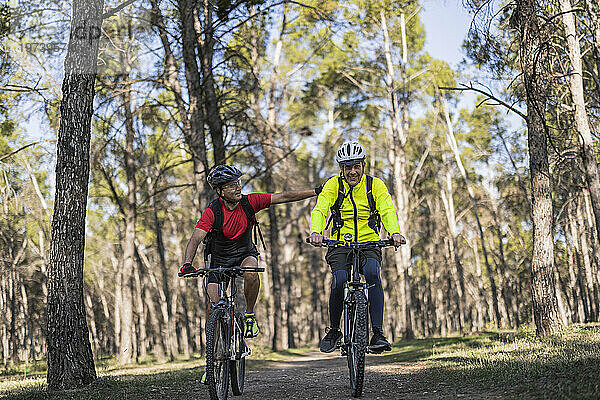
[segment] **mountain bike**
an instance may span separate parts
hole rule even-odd
[[[252,353],[246,343],[244,335],[244,325],[242,313],[236,311],[235,298],[237,288],[234,277],[241,276],[246,272],[263,272],[265,268],[233,266],[228,268],[224,267],[199,269],[187,274],[179,275],[186,278],[197,277],[203,277],[207,278],[209,273],[216,273],[219,277],[219,301],[211,304],[211,311],[206,330],[206,378],[211,400],[227,400],[229,384],[230,382],[233,395],[241,395],[244,389],[245,367],[245,358]],[[204,284],[204,290],[208,297],[206,278]]]
[[[363,242],[348,242],[324,239],[323,246],[332,248],[339,247],[350,247],[353,261],[351,268],[348,268],[348,280],[344,286],[344,295],[343,318],[344,323],[343,340],[337,345],[341,350],[341,355],[346,357],[349,370],[350,383],[353,398],[362,396],[364,378],[365,354],[371,352],[368,346],[369,327],[368,322],[368,285],[360,279],[360,261],[362,251],[368,248],[394,246],[393,239]],[[352,239],[351,235],[345,239]]]

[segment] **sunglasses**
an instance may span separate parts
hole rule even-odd
[[[241,182],[238,178],[238,180],[228,183],[220,187],[223,189],[234,189],[238,187],[238,186],[241,187]]]

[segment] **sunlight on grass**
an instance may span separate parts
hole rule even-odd
[[[122,386],[134,379],[140,381],[142,386],[160,385],[162,380],[173,382],[183,379],[193,381],[198,380],[205,366],[205,359],[196,354],[194,358],[163,363],[159,363],[150,358],[139,364],[118,365],[115,358],[106,358],[100,359],[95,362],[98,379],[97,388],[92,390],[100,390],[104,386]],[[30,371],[35,370],[37,376],[24,378],[25,372],[23,365],[0,374],[0,399],[12,392],[11,398],[18,393],[39,393],[46,390],[46,362],[39,362],[34,369],[30,367]],[[263,347],[253,347],[252,356],[248,360],[249,365],[264,364],[288,359],[295,356],[301,356],[316,349],[311,348],[304,348],[290,349],[278,352],[273,352]]]
[[[504,342],[490,339],[477,340],[477,346],[473,347],[470,340],[446,346],[442,345],[433,350],[427,361],[439,374],[441,371],[463,383],[477,383],[498,387],[509,387],[519,393],[538,393],[548,397],[563,396],[587,396],[600,393],[597,382],[597,375],[600,371],[600,330],[597,326],[582,328],[574,326],[560,334],[549,338],[539,339],[526,330],[516,335],[512,341]]]
[[[416,339],[396,343],[391,352],[374,359],[387,373],[410,374],[415,380],[405,382],[404,390],[420,391],[423,387],[472,388],[480,393],[495,393],[501,398],[600,398],[600,391],[597,377],[600,373],[600,325],[578,325],[569,328],[559,335],[542,339],[536,337],[532,328],[525,328],[517,332],[487,332],[474,336]],[[204,358],[195,357],[190,359],[158,364],[152,357],[139,364],[119,366],[114,359],[103,359],[95,362],[99,379],[87,387],[77,391],[46,394],[44,363],[28,366],[26,380],[24,366],[0,373],[0,398],[26,399],[113,399],[184,398],[199,387],[199,379],[204,368]],[[315,352],[316,348],[304,348],[273,352],[266,348],[256,347],[248,363],[250,369],[257,369]]]

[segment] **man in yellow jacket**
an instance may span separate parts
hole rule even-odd
[[[315,246],[322,246],[323,232],[326,227],[327,212],[331,209],[333,225],[331,232],[331,239],[341,240],[347,233],[352,236],[351,241],[361,242],[379,240],[379,222],[382,222],[386,230],[390,233],[396,247],[406,243],[405,238],[400,233],[396,212],[389,192],[381,179],[364,175],[366,150],[358,141],[348,141],[339,147],[334,160],[339,164],[341,171],[340,177],[331,177],[323,187],[311,216],[311,230],[310,243]],[[344,284],[348,279],[346,267],[351,261],[348,256],[351,249],[343,247],[328,248],[326,259],[333,273],[329,304],[330,328],[320,344],[320,351],[328,353],[334,351],[341,339],[340,322],[343,308]],[[382,331],[383,320],[384,296],[380,276],[381,248],[365,249],[365,259],[362,263],[362,272],[368,285],[369,312],[373,334],[370,343],[371,350],[375,352],[391,350],[391,346]],[[343,185],[342,191],[339,184]]]

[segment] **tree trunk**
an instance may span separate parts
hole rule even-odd
[[[83,270],[85,235],[85,225],[89,172],[89,149],[93,108],[94,88],[97,67],[96,63],[100,33],[103,0],[74,1],[73,6],[72,26],[65,63],[65,74],[62,87],[63,97],[60,108],[61,114],[57,146],[56,189],[52,227],[52,240],[48,273],[47,381],[49,390],[60,390],[77,388],[96,380],[96,375],[86,320],[83,292]]]
[[[496,325],[500,327],[501,321],[501,317],[498,304],[498,292],[495,279],[495,274],[489,261],[485,237],[479,215],[478,208],[478,203],[473,190],[470,180],[464,167],[460,155],[458,151],[458,147],[450,118],[446,97],[440,96],[443,112],[447,127],[447,142],[451,149],[460,172],[465,182],[469,196],[473,206],[473,212],[476,219],[478,229],[487,273],[490,284],[493,308]]]
[[[563,326],[559,313],[555,291],[553,245],[552,227],[553,223],[552,191],[547,149],[547,138],[545,117],[546,103],[546,79],[542,67],[546,65],[547,55],[546,42],[542,37],[544,28],[538,22],[538,5],[536,0],[516,0],[515,15],[520,33],[519,53],[528,113],[527,120],[530,167],[532,187],[533,251],[531,270],[531,281],[533,312],[537,336],[548,336],[561,330]]]
[[[499,214],[498,216],[499,210],[497,200],[490,191],[489,196],[491,204],[491,208],[494,225],[495,233],[498,240],[498,257],[499,261],[498,264],[501,292],[504,304],[504,308],[508,325],[514,327],[510,316],[512,307],[512,301],[515,300],[508,279],[508,266],[504,252],[504,241],[503,243],[504,235],[502,234]]]
[[[179,15],[182,25],[182,52],[189,99],[188,104],[190,131],[184,133],[186,142],[192,154],[194,169],[194,175],[197,194],[195,199],[198,213],[202,212],[201,205],[208,189],[205,177],[209,168],[207,157],[206,143],[204,127],[205,123],[205,118],[203,110],[203,99],[201,81],[201,76],[199,71],[196,53],[196,45],[198,33],[194,27],[195,20],[197,0],[178,0]],[[176,80],[176,73],[172,70],[173,64],[168,64],[172,71],[172,80]],[[163,39],[163,48],[165,44]]]
[[[177,348],[176,341],[173,345],[173,340],[176,336],[175,326],[172,322],[174,318],[171,312],[171,304],[172,300],[169,285],[169,273],[166,262],[162,223],[158,215],[158,207],[156,197],[155,183],[158,179],[158,175],[154,173],[154,180],[150,177],[150,173],[148,173],[147,183],[152,211],[153,224],[156,240],[157,251],[159,260],[159,264],[162,281],[162,285],[160,289],[156,283],[156,288],[160,298],[160,306],[163,322],[160,330],[163,340],[165,340],[165,350],[173,361],[177,355]],[[150,272],[153,278],[153,272]],[[149,271],[151,266],[148,266]]]
[[[194,182],[197,194],[193,199],[198,212],[202,211],[201,206],[210,189],[204,177],[209,169],[206,153],[204,126],[204,116],[202,106],[202,96],[196,56],[194,48],[196,37],[194,26],[193,11],[195,7],[196,1],[178,1],[179,14],[182,25],[182,46],[185,72],[189,101],[188,109],[184,100],[182,88],[178,78],[178,68],[175,60],[162,14],[156,0],[151,0],[153,16],[153,22],[159,32],[160,39],[165,53],[166,88],[173,92],[178,111],[182,122],[185,141],[192,155],[193,165]]]
[[[113,265],[113,269],[115,274],[114,303],[114,316],[113,314],[115,340],[114,344],[115,346],[114,351],[117,355],[120,349],[121,337],[121,309],[123,301],[122,298],[123,287],[122,270],[122,264],[113,256],[111,260]]]
[[[140,267],[138,263],[136,263],[134,274],[134,287],[135,299],[134,303],[136,307],[136,320],[137,322],[136,327],[137,335],[136,333],[137,341],[136,345],[137,351],[137,357],[136,362],[143,361],[147,355],[148,344],[146,314],[144,299],[144,294],[145,288],[143,287],[142,280],[140,277]]]
[[[104,270],[101,263],[101,267],[96,272],[98,288],[99,288],[99,294],[102,306],[104,320],[106,324],[104,327],[104,334],[108,339],[104,344],[104,346],[99,354],[114,354],[114,338],[115,334],[114,321],[111,317],[111,314],[109,310],[108,302],[106,298],[104,280]]]
[[[573,15],[571,0],[560,0],[563,21],[565,28],[565,32],[567,41],[568,53],[572,70],[570,76],[570,89],[573,103],[575,107],[575,111],[574,120],[581,148],[581,156],[583,163],[588,188],[590,195],[595,222],[597,235],[600,239],[600,176],[594,148],[594,144],[585,103],[582,64],[582,60],[575,19]]]
[[[575,255],[573,250],[575,246],[573,242],[573,237],[569,238],[569,222],[570,218],[568,216],[564,218],[564,228],[563,228],[566,240],[566,248],[568,259],[569,286],[570,290],[569,297],[570,297],[571,319],[571,323],[581,322],[581,317],[583,313],[583,309],[579,300],[581,295],[579,292],[579,288],[575,271],[574,259]]]
[[[203,4],[204,24],[201,24],[196,13],[195,18],[198,42],[198,47],[202,72],[202,87],[204,95],[204,105],[207,125],[208,125],[213,147],[214,160],[216,165],[225,163],[226,159],[226,155],[223,137],[223,123],[220,116],[219,109],[219,102],[216,94],[215,83],[213,72],[213,58],[215,41],[214,37],[213,20],[213,11],[214,7],[209,0],[202,0]]]
[[[464,272],[459,253],[457,237],[458,238],[455,214],[455,210],[453,196],[453,188],[452,179],[449,168],[446,168],[445,179],[446,185],[440,191],[448,225],[448,229],[450,234],[450,257],[454,262],[455,267],[451,276],[455,277],[455,284],[457,292],[457,307],[459,327],[459,332],[463,330],[465,315],[465,294]],[[443,154],[444,162],[446,162],[446,156]]]
[[[96,324],[96,319],[94,313],[93,302],[91,297],[89,293],[86,293],[85,297],[87,310],[87,315],[89,316],[90,324],[90,331],[92,340],[94,345],[91,353],[98,357],[100,350],[100,344],[98,336],[98,330]]]
[[[577,226],[578,236],[580,243],[581,255],[583,259],[583,265],[585,269],[585,280],[590,301],[589,302],[590,319],[593,321],[598,321],[599,306],[598,289],[594,283],[595,279],[595,274],[593,273],[593,269],[591,256],[592,256],[588,240],[588,231],[583,214],[582,205],[583,199],[579,198],[577,206]]]
[[[568,214],[569,228],[571,234],[571,238],[574,250],[574,256],[577,267],[577,287],[580,294],[581,305],[583,313],[583,322],[590,322],[591,318],[590,317],[589,294],[586,287],[584,274],[580,256],[581,252],[580,246],[579,233],[577,225],[577,207],[576,203],[576,199],[569,204]]]
[[[166,361],[164,344],[165,338],[163,335],[162,326],[158,317],[157,311],[156,309],[157,305],[148,284],[149,280],[149,274],[144,274],[144,284],[145,288],[144,293],[144,298],[145,306],[148,311],[151,329],[155,337],[150,338],[151,342],[152,353],[156,356],[158,362],[161,363]]]
[[[274,351],[281,349],[283,334],[283,314],[282,283],[279,238],[279,227],[277,214],[271,206],[268,210],[269,220],[269,236],[270,256],[267,261],[271,274],[273,308],[270,313],[273,319],[272,328],[271,346]],[[257,128],[257,133],[260,139],[264,158],[265,172],[263,176],[263,181],[266,192],[272,193],[275,187],[274,176],[274,167],[277,156],[275,146],[275,140],[278,133],[276,127],[276,113],[269,113],[268,121],[262,116],[261,109],[262,94],[259,82],[254,82],[255,89],[253,93],[252,106]],[[259,65],[259,39],[254,28],[250,39],[251,65],[254,78],[260,76]],[[273,67],[269,91],[266,98],[270,99],[268,106],[270,110],[274,107],[273,97],[276,81],[274,80],[280,59],[280,54],[277,50],[273,57]]]
[[[132,333],[134,329],[133,302],[133,281],[135,265],[135,235],[137,215],[137,189],[136,174],[137,168],[135,160],[135,148],[134,144],[135,136],[134,124],[132,110],[131,86],[129,82],[129,60],[122,57],[121,61],[127,72],[123,77],[124,86],[122,94],[123,107],[125,114],[125,134],[124,165],[127,189],[127,198],[124,203],[125,235],[122,243],[123,253],[123,284],[121,316],[121,344],[118,358],[119,364],[126,364],[132,361],[135,343],[133,342]]]
[[[598,253],[600,242],[594,228],[595,223],[592,210],[590,198],[587,193],[582,197],[585,205],[583,212],[585,213],[585,221],[587,221],[587,226],[586,230],[589,234],[590,246],[590,252],[593,274],[593,282],[596,293],[600,293],[600,254]]]
[[[408,121],[404,120],[403,113],[408,107],[407,96],[403,96],[404,100],[400,108],[398,102],[394,79],[394,67],[391,57],[391,42],[388,32],[384,10],[381,10],[381,24],[384,37],[384,44],[386,59],[386,89],[389,102],[387,112],[390,118],[390,125],[391,133],[388,137],[390,141],[388,149],[388,157],[392,165],[392,175],[394,180],[393,191],[393,199],[397,214],[401,233],[405,236],[407,243],[394,253],[400,290],[400,305],[403,325],[403,336],[407,338],[414,337],[411,309],[411,297],[410,283],[407,279],[407,270],[410,265],[411,244],[409,235],[408,216],[409,212],[405,146],[407,139],[406,133]],[[405,49],[403,55],[403,64],[404,92],[406,92],[406,82],[407,54]],[[404,16],[402,14],[402,32],[405,32]],[[403,44],[406,49],[406,36],[402,34]]]

